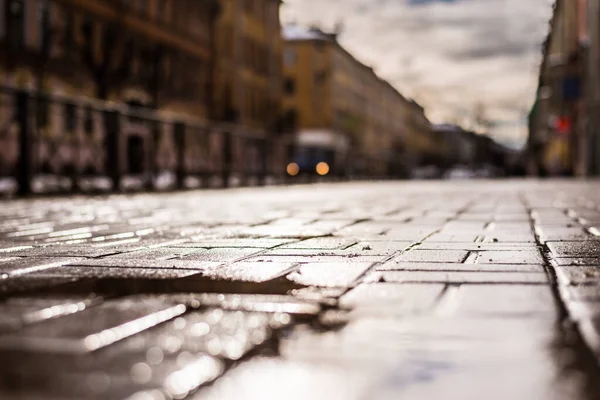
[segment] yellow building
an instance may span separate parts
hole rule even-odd
[[[281,56],[282,50],[281,27],[279,16],[280,0],[220,0],[220,14],[216,28],[216,54],[214,80],[215,88],[215,99],[214,118],[234,122],[258,131],[268,131],[274,129],[278,121],[282,87],[282,75]]]
[[[354,150],[367,155],[374,161],[370,167],[372,173],[384,173],[389,163],[397,153],[394,149],[411,143],[410,136],[426,135],[429,128],[422,108],[417,108],[386,81],[378,77],[374,70],[359,61],[339,44],[335,34],[329,34],[315,28],[308,29],[294,25],[290,25],[283,28],[285,44],[284,55],[284,97],[283,106],[290,130],[296,131],[300,136],[307,132],[324,131],[347,138],[350,145]]]

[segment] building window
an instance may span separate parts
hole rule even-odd
[[[64,114],[65,118],[65,125],[64,125],[67,132],[72,133],[75,131],[76,121],[76,108],[75,104],[70,103],[66,103],[68,104],[65,104]]]
[[[141,13],[150,18],[154,18],[154,2],[152,1],[144,0],[140,0],[140,9]]]
[[[286,66],[290,67],[295,65],[296,61],[296,54],[295,50],[291,49],[286,49],[284,53],[284,62]]]
[[[91,106],[87,106],[84,111],[85,112],[84,117],[84,132],[90,136],[93,134],[93,110]]]
[[[284,82],[284,90],[285,94],[289,95],[293,95],[295,93],[296,87],[294,79],[290,78],[286,78]]]
[[[75,21],[73,12],[69,10],[66,11],[65,26],[64,36],[65,50],[65,54],[69,57],[73,55],[75,45],[74,40],[74,27]]]
[[[104,25],[102,35],[102,46],[101,44],[102,52],[101,57],[105,65],[109,65],[116,61],[110,56],[115,54],[114,49],[119,39],[118,38],[119,35],[118,30],[119,29],[112,25]]]
[[[166,0],[160,0],[155,3],[155,8],[154,6],[155,14],[155,19],[160,21],[165,22],[167,21],[167,17],[169,2]]]
[[[173,5],[171,9],[171,21],[170,21],[172,25],[179,25],[183,22],[182,19],[182,10],[184,10],[186,6],[187,5],[180,0],[179,0],[180,2],[176,4],[173,4]]]
[[[261,23],[264,23],[265,19],[266,11],[266,3],[270,3],[267,1],[268,2],[258,1],[254,1],[255,5],[255,7],[254,11],[256,16]]]
[[[284,117],[284,125],[286,130],[291,131],[295,131],[297,130],[298,120],[298,114],[297,110],[293,109],[289,109],[291,110],[288,110]]]
[[[25,4],[24,0],[9,0],[8,19],[7,23],[9,40],[11,45],[18,48],[23,47],[25,43]]]
[[[0,39],[4,38],[6,34],[5,8],[6,8],[5,0],[0,0]]]
[[[317,85],[321,85],[325,83],[326,77],[326,72],[324,72],[322,71],[315,74],[314,79],[315,84]]]
[[[244,0],[245,10],[246,14],[251,15],[252,15],[253,12],[255,8],[254,6],[255,0]]]
[[[171,92],[173,84],[172,61],[172,54],[167,51],[164,56],[163,60],[162,71],[163,82],[162,89]]]
[[[40,128],[44,128],[48,125],[49,119],[49,101],[47,95],[41,94],[37,99],[36,107],[36,111],[37,127]]]
[[[138,0],[138,5],[137,3],[138,9],[138,10],[140,13],[147,14],[148,10],[148,7],[147,0]]]
[[[81,30],[83,39],[83,48],[88,54],[92,55],[91,59],[95,56],[94,48],[93,31],[94,31],[93,27],[93,23],[90,15],[85,15],[81,26]]]
[[[40,30],[40,51],[42,55],[47,56],[50,54],[51,46],[51,37],[50,14],[50,5],[48,0],[40,0],[38,4],[38,15]]]

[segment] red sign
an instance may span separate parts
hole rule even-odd
[[[561,134],[568,134],[571,129],[572,124],[570,118],[568,117],[560,117],[556,119],[555,125],[555,129]]]

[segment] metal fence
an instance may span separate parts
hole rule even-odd
[[[287,139],[260,134],[238,126],[217,124],[207,124],[193,120],[170,119],[150,110],[139,111],[123,105],[78,98],[51,96],[0,86],[0,192],[13,192],[22,195],[47,192],[83,192],[139,190],[240,185],[255,185],[285,181],[285,167],[292,150],[292,143]]]

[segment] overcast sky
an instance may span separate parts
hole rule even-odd
[[[316,24],[329,31],[339,21],[344,22],[340,42],[365,64],[372,65],[380,76],[388,80],[406,96],[413,98],[425,107],[429,118],[435,123],[450,122],[470,126],[477,102],[484,104],[486,117],[497,126],[490,132],[499,141],[516,146],[522,145],[526,136],[526,117],[535,95],[542,43],[548,30],[552,0],[285,0],[282,10],[283,23],[293,22],[306,25]]]

